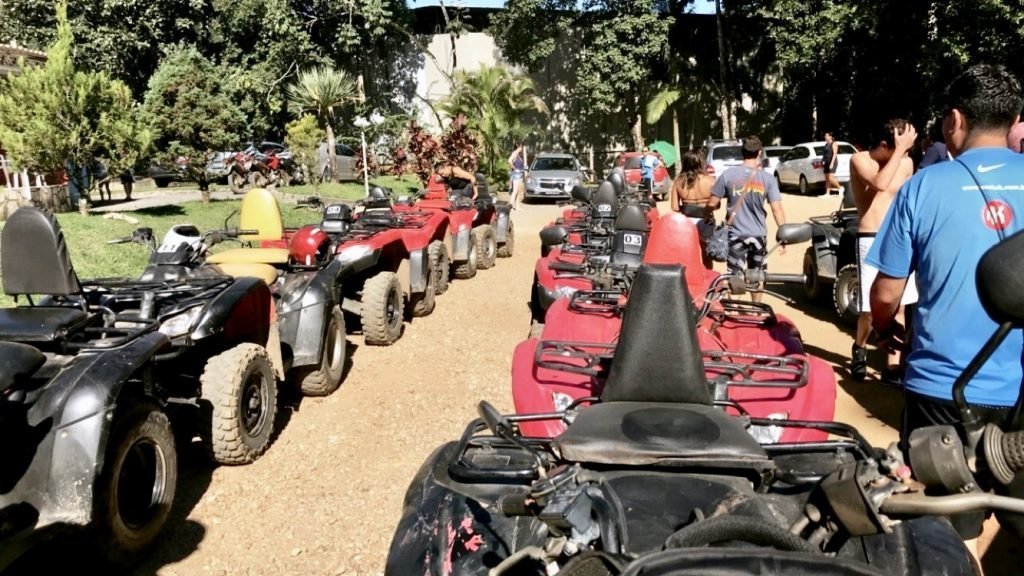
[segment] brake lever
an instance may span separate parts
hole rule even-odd
[[[787,304],[792,305],[795,301],[792,299],[779,293],[770,290],[764,289],[751,289],[747,291],[761,293],[770,295],[781,300]]]

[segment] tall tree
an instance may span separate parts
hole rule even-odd
[[[566,0],[510,0],[506,5],[507,10],[492,16],[490,29],[503,53],[513,63],[525,66],[531,71],[538,71],[548,63],[548,58],[566,43],[574,45],[574,50],[559,53],[572,60],[563,65],[574,74],[568,86],[586,116],[625,113],[631,119],[634,142],[641,140],[640,121],[645,106],[646,86],[652,76],[652,70],[658,67],[668,38],[669,20],[660,15],[661,2],[651,0],[586,0],[580,4]],[[594,119],[585,117],[579,120],[585,123]]]
[[[528,128],[521,119],[526,112],[548,113],[546,105],[534,92],[533,82],[526,76],[513,73],[501,66],[482,66],[475,72],[456,71],[450,96],[439,106],[451,119],[463,114],[466,118],[470,129],[476,131],[482,139],[485,164],[491,175],[496,175],[500,170],[503,147],[510,144],[509,140],[527,136]]]
[[[56,5],[57,40],[48,48],[48,60],[44,66],[26,68],[21,75],[8,77],[0,83],[0,138],[14,163],[19,167],[42,173],[52,173],[67,167],[69,179],[88,197],[86,176],[82,169],[91,169],[98,162],[104,162],[113,170],[121,170],[133,163],[149,146],[151,134],[138,123],[134,101],[126,84],[110,78],[105,72],[77,71],[71,57],[75,39],[67,13],[67,2],[63,0]]]
[[[356,92],[356,85],[352,78],[344,72],[326,67],[321,67],[305,71],[300,73],[295,83],[288,87],[288,100],[291,111],[297,116],[307,112],[316,115],[324,126],[327,136],[329,177],[332,181],[336,174],[336,157],[334,124],[340,109],[353,102]]]
[[[193,48],[179,48],[170,52],[150,80],[142,109],[143,118],[155,133],[155,142],[165,164],[172,165],[178,157],[185,157],[192,177],[204,183],[207,154],[215,151],[236,150],[243,136],[248,132],[243,113],[231,100],[216,66]]]

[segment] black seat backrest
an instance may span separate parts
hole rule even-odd
[[[477,186],[478,200],[490,200],[491,196],[489,191],[489,187],[486,176],[480,172],[476,172],[475,177]]]
[[[613,184],[606,180],[599,185],[593,197],[592,203],[594,207],[593,217],[603,220],[612,220],[616,217],[619,207],[618,199]]]
[[[620,197],[626,193],[626,182],[623,174],[618,171],[613,171],[607,178],[608,181],[612,183],[617,195]]]
[[[642,260],[642,256],[647,242],[648,231],[646,214],[642,207],[636,204],[628,204],[620,209],[615,221],[615,230],[612,242],[612,250],[609,261],[613,264],[639,266]]]
[[[601,397],[604,402],[622,401],[687,403],[710,405],[712,401],[696,333],[696,321],[693,302],[686,287],[684,268],[677,264],[643,264],[637,273],[624,314],[620,334],[606,383]]]
[[[82,289],[69,257],[65,240],[59,225],[51,212],[33,207],[22,207],[7,219],[0,238],[0,270],[4,292],[9,295],[66,295],[79,294]]]

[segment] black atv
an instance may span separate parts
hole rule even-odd
[[[1000,495],[1024,469],[1024,432],[978,425],[962,395],[966,384],[1010,330],[1024,326],[1024,290],[1018,272],[1024,265],[1024,236],[1021,232],[988,252],[979,266],[979,289],[986,309],[1002,326],[952,387],[965,427],[935,426],[918,429],[909,438],[909,468],[895,444],[884,450],[870,446],[856,430],[840,423],[753,418],[732,401],[714,399],[713,386],[706,378],[694,326],[694,310],[680,265],[645,265],[638,273],[608,376],[599,397],[579,399],[562,412],[503,416],[485,401],[459,440],[442,445],[428,458],[411,482],[386,565],[385,574],[521,575],[574,574],[627,575],[802,575],[806,576],[976,574],[974,562],[959,535],[942,515],[988,510],[1024,513],[1024,500]],[[750,431],[757,426],[811,428],[831,433],[833,440],[801,443],[758,442]],[[518,423],[565,418],[577,409],[565,432],[554,439],[522,436]]]
[[[177,476],[177,451],[166,407],[165,389],[172,384],[161,362],[173,350],[168,336],[160,331],[161,320],[154,315],[119,311],[94,302],[88,292],[104,289],[104,282],[80,283],[71,263],[61,229],[51,213],[32,207],[19,208],[6,222],[0,244],[3,291],[16,298],[16,307],[0,309],[0,438],[4,438],[0,463],[0,571],[38,540],[64,528],[90,526],[97,555],[116,564],[127,564],[156,538],[167,518],[174,498]],[[153,293],[142,291],[141,298],[151,301]]]
[[[855,208],[843,208],[829,215],[812,217],[810,221],[813,229],[812,244],[804,253],[803,270],[805,277],[804,292],[811,301],[823,302],[830,297],[841,320],[850,325],[855,325],[859,314],[859,284],[856,253],[857,249],[857,232],[859,217]]]

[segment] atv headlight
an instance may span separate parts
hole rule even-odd
[[[369,255],[372,251],[371,246],[364,244],[345,248],[339,253],[336,259],[342,264],[344,265],[353,263]]]
[[[195,306],[162,322],[158,330],[170,338],[176,338],[188,334],[191,330],[193,325],[198,318],[203,308],[202,306]]]
[[[755,426],[750,427],[749,432],[754,439],[762,444],[771,444],[778,443],[781,438],[784,429],[780,426],[768,425],[770,426]],[[777,420],[784,420],[788,419],[788,413],[772,413],[767,415],[766,419]]]
[[[568,298],[572,296],[578,289],[573,287],[567,286],[558,286],[554,291],[557,298]]]

